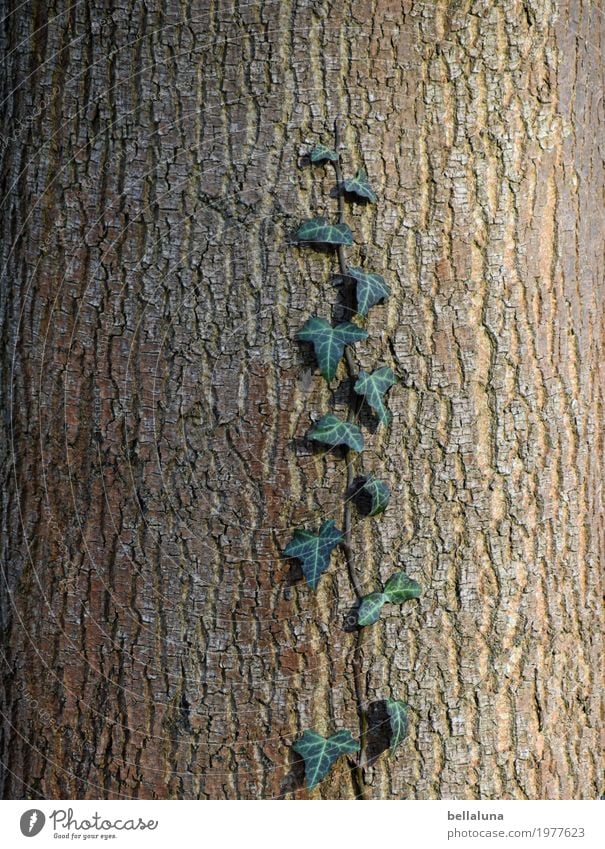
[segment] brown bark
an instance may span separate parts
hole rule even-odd
[[[304,439],[311,417],[327,411],[332,396],[293,334],[312,312],[330,317],[334,256],[292,247],[289,236],[300,219],[334,209],[331,171],[299,167],[302,155],[329,133],[337,113],[347,117],[345,169],[364,163],[381,199],[376,207],[347,211],[358,243],[350,258],[386,275],[394,296],[369,316],[370,339],[354,349],[359,368],[390,363],[401,380],[390,394],[391,428],[368,434],[364,464],[389,480],[394,494],[384,518],[354,523],[354,543],[366,593],[400,566],[425,587],[421,603],[389,609],[363,640],[363,683],[367,701],[401,697],[411,705],[411,734],[394,759],[380,758],[364,775],[373,798],[594,798],[603,791],[599,719],[602,685],[603,448],[604,16],[594,3],[582,0],[264,2],[34,3],[8,7],[2,17],[2,300],[4,432],[2,658],[2,793],[6,797],[306,798],[291,767],[291,744],[304,728],[359,730],[351,668],[355,637],[342,626],[354,596],[340,552],[314,594],[301,582],[289,587],[287,563],[279,556],[294,527],[341,515],[344,466],[334,454],[313,451]],[[349,764],[343,758],[312,797],[349,798],[354,793]],[[345,411],[345,390],[336,393],[336,411]]]

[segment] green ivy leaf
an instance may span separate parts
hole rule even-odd
[[[356,281],[356,288],[357,310],[358,314],[366,316],[370,308],[381,301],[390,296],[391,292],[389,287],[382,276],[376,273],[370,272],[364,272],[360,267],[347,267],[347,275]]]
[[[379,419],[383,424],[387,424],[391,420],[391,415],[384,404],[383,395],[397,382],[394,373],[390,367],[382,367],[369,374],[365,371],[361,371],[354,386],[354,390],[357,394],[362,395],[367,402],[375,411]]]
[[[375,623],[379,619],[381,610],[387,599],[383,593],[375,592],[363,598],[358,609],[357,622],[361,627]]]
[[[322,144],[318,144],[311,152],[310,157],[311,162],[316,164],[328,161],[334,162],[338,161],[338,153],[334,150]]]
[[[363,626],[375,623],[379,618],[381,609],[386,602],[401,603],[412,598],[418,598],[421,594],[421,587],[417,582],[411,579],[403,572],[399,572],[392,575],[386,583],[382,592],[375,592],[363,598],[359,607],[357,620],[359,625]]]
[[[342,755],[359,751],[359,747],[348,730],[341,730],[327,738],[314,731],[307,730],[293,746],[294,750],[304,758],[307,789],[312,790],[328,773],[336,759]]]
[[[391,734],[390,741],[390,746],[392,753],[397,748],[407,735],[408,731],[408,706],[404,701],[388,699],[386,703],[386,707],[389,718]]]
[[[390,496],[390,490],[388,486],[384,481],[371,477],[370,476],[360,488],[371,496],[372,504],[371,510],[368,515],[373,516],[377,515],[385,510],[389,502]]]
[[[364,442],[363,435],[359,427],[352,423],[343,421],[334,414],[329,413],[322,417],[309,432],[309,439],[333,446],[344,445],[348,446],[350,449],[359,453],[363,450]]]
[[[329,382],[334,378],[339,363],[342,358],[345,346],[367,338],[369,333],[352,323],[346,322],[333,327],[325,319],[318,317],[311,317],[296,336],[300,340],[312,343],[322,376]]]
[[[309,242],[322,243],[332,245],[353,245],[353,240],[352,233],[348,225],[343,223],[335,224],[331,224],[325,217],[316,217],[302,223],[298,229],[295,237],[301,242]]]
[[[369,183],[365,170],[360,168],[357,172],[354,178],[344,180],[343,184],[344,190],[372,203],[376,203],[377,197]]]
[[[308,584],[312,589],[316,589],[321,575],[329,566],[332,550],[345,539],[343,534],[337,529],[333,520],[328,520],[322,524],[318,536],[304,529],[297,529],[292,540],[283,551],[286,556],[298,559],[301,563],[303,573]]]
[[[387,600],[394,603],[401,603],[409,599],[421,597],[421,587],[419,583],[408,577],[406,573],[402,571],[392,575],[385,584],[384,589],[384,594]]]

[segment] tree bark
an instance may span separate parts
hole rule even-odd
[[[382,755],[363,775],[371,798],[595,798],[603,792],[601,757],[604,396],[604,14],[589,0],[434,0],[322,0],[67,3],[6,4],[2,16],[2,390],[5,407],[2,509],[2,795],[9,798],[352,798],[352,766],[344,757],[311,795],[302,786],[290,744],[306,729],[359,731],[352,666],[356,636],[343,627],[354,597],[341,551],[314,592],[293,579],[281,553],[294,528],[341,516],[345,466],[335,452],[315,451],[305,437],[312,420],[331,409],[346,411],[345,383],[332,395],[294,334],[312,313],[330,318],[338,299],[335,256],[295,247],[291,234],[302,218],[336,213],[331,170],[303,167],[305,154],[321,139],[329,144],[336,115],[346,122],[342,163],[347,172],[364,164],[379,195],[378,205],[346,210],[357,243],[349,258],[387,277],[393,296],[368,318],[369,341],[354,347],[358,368],[391,365],[400,380],[389,396],[394,420],[388,429],[366,428],[365,466],[391,483],[392,503],[380,519],[354,521],[353,540],[363,591],[372,592],[398,567],[424,586],[420,602],[388,607],[364,637],[362,665],[366,709],[388,697],[410,704],[410,735],[392,759]]]

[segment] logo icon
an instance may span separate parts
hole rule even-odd
[[[38,809],[30,809],[23,813],[20,820],[20,828],[23,835],[29,837],[33,837],[40,833],[45,823],[45,816],[43,812]]]

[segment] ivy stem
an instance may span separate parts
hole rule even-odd
[[[352,771],[353,786],[355,799],[368,800],[362,766],[367,736],[365,702],[362,686],[362,659],[363,629],[358,629],[356,634],[352,665],[360,734],[360,752]],[[358,602],[363,598],[363,592],[356,571],[352,540],[352,523],[351,492],[355,475],[355,453],[348,448],[345,455],[346,471],[346,489],[344,503],[343,527],[344,539],[343,545],[349,576]],[[345,223],[345,210],[342,171],[340,161],[341,130],[339,116],[334,121],[335,149],[338,157],[333,163],[335,172],[338,207],[338,223]],[[356,419],[359,409],[359,398],[353,388],[356,375],[356,364],[350,348],[345,345],[345,360],[350,386],[349,407],[347,421],[352,422]],[[337,253],[341,277],[346,277],[347,267],[344,246],[339,244]],[[345,308],[350,316],[355,310],[349,290],[345,290]]]

